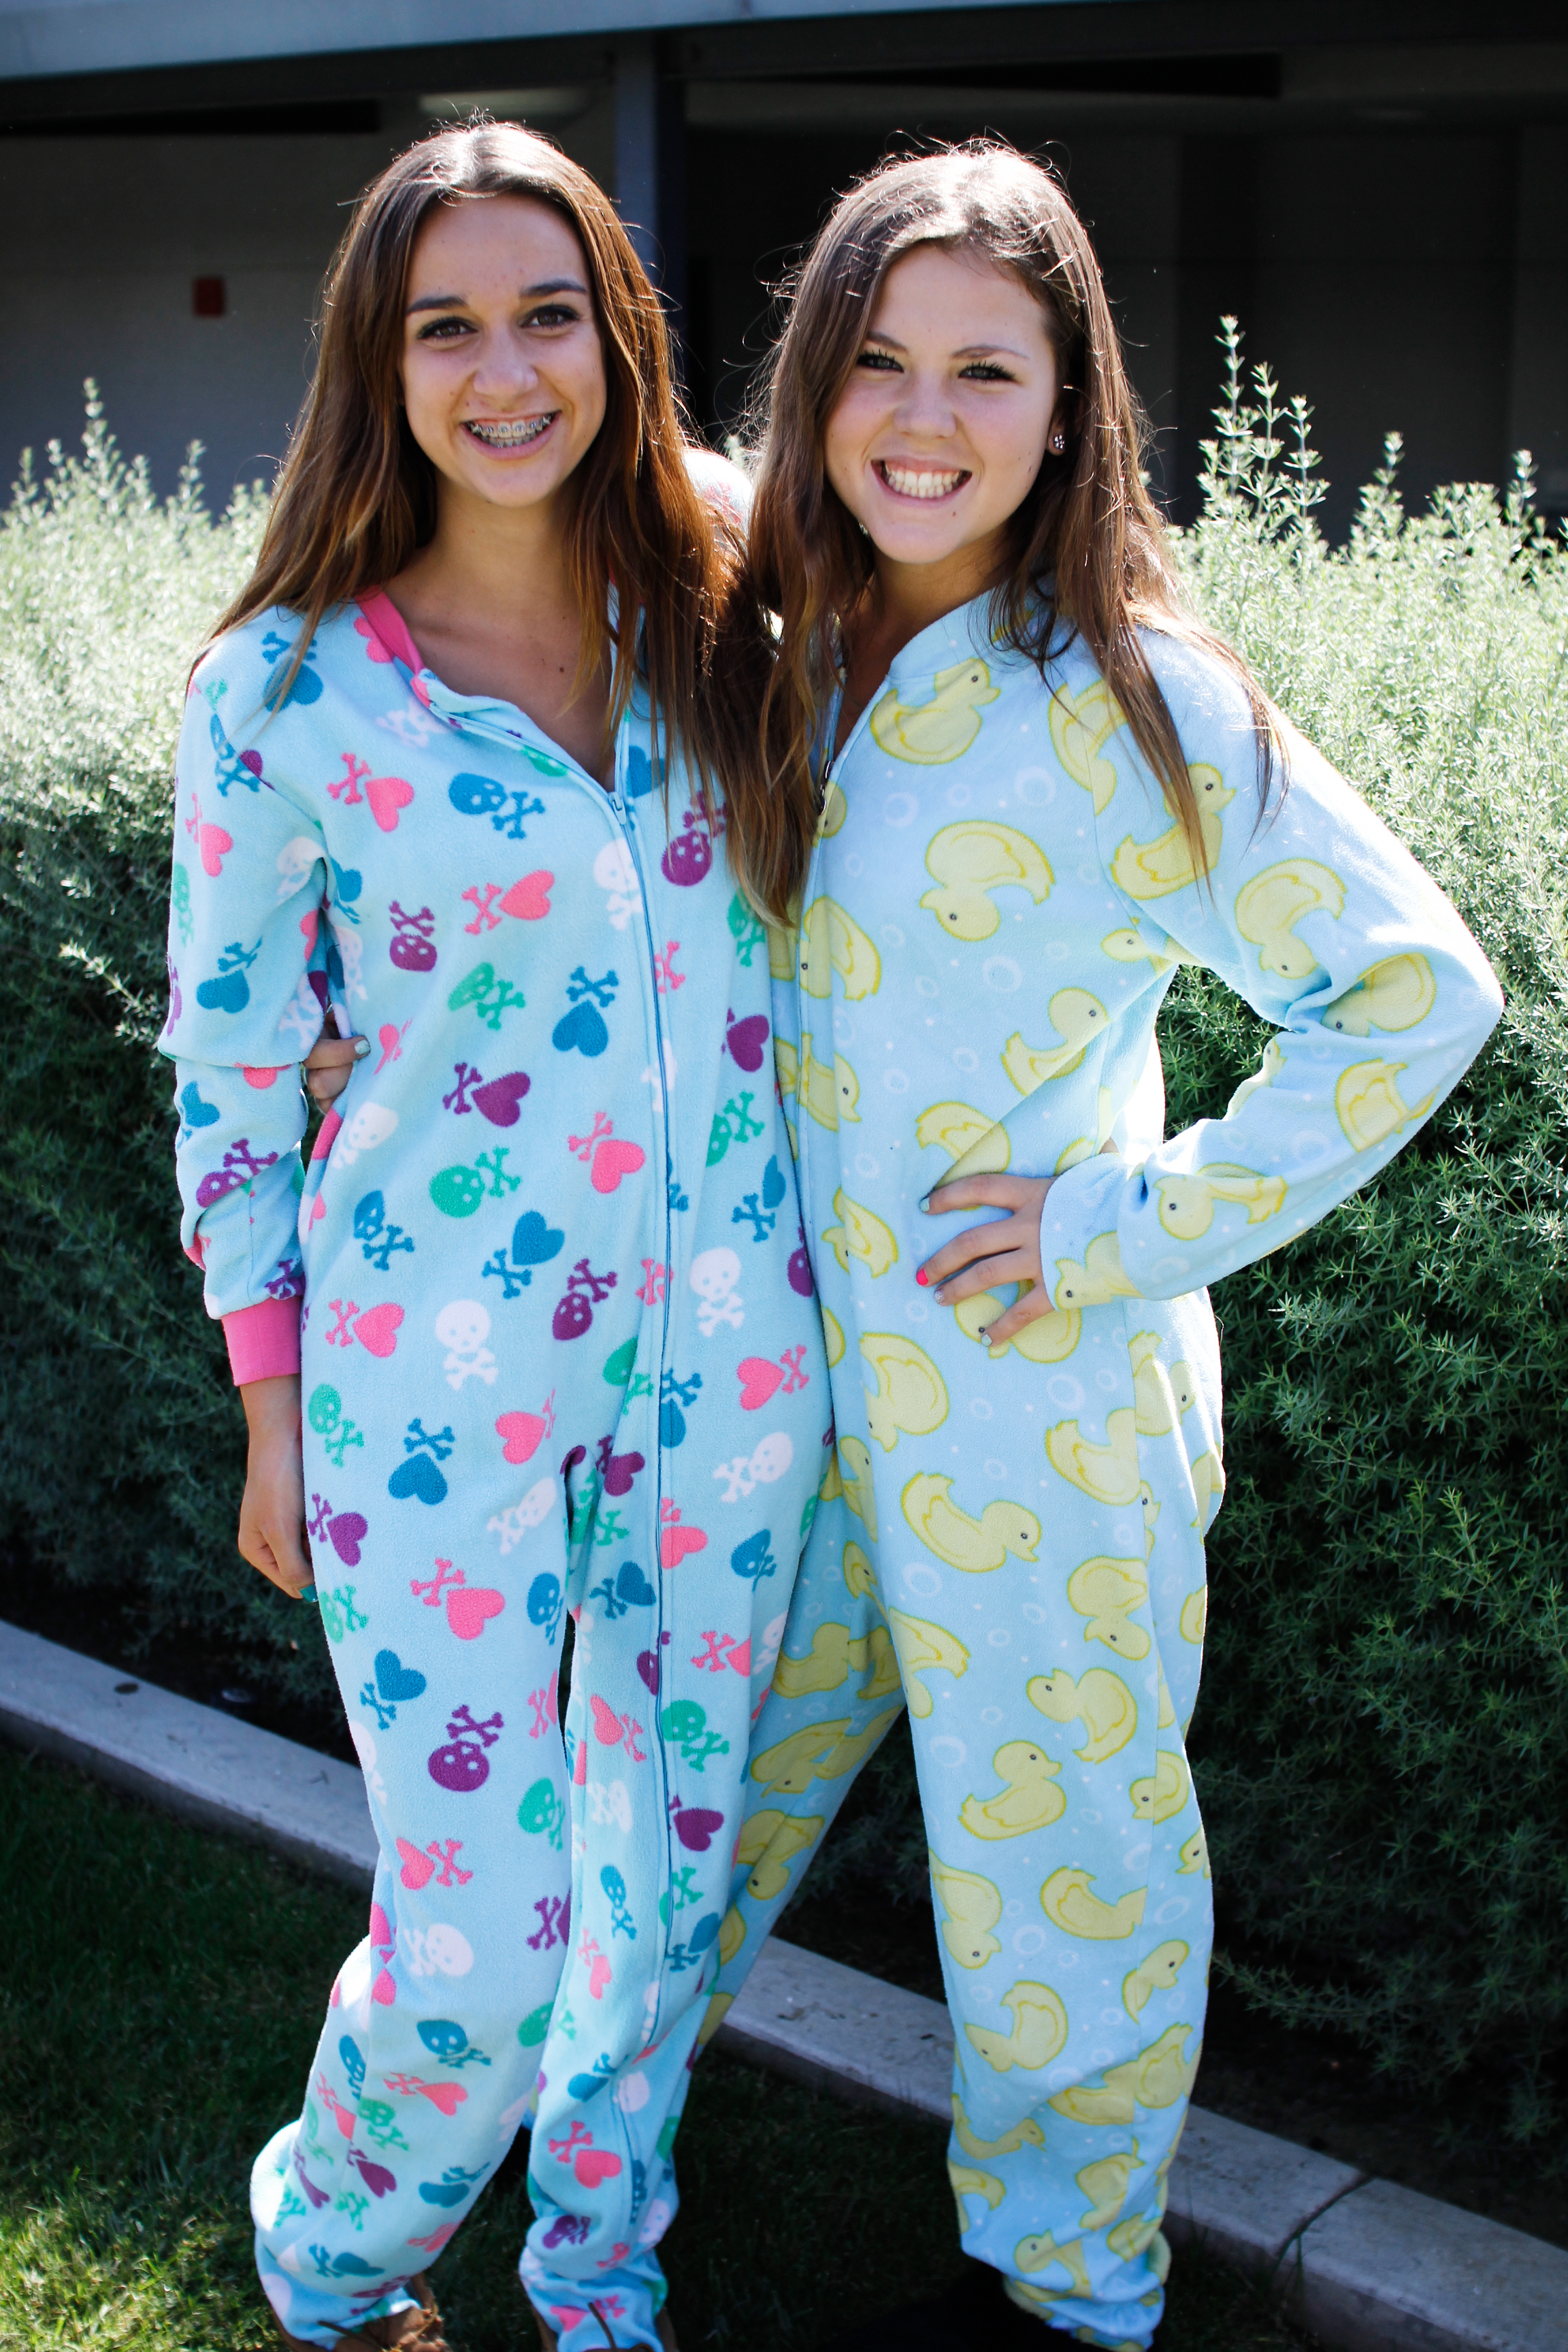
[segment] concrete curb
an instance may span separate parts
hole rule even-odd
[[[1268,2284],[1289,2316],[1342,2352],[1562,2352],[1568,2336],[1568,2251],[1354,2170],[1297,2145],[1193,2107],[1172,2177],[1164,2231],[1175,2244],[1197,2242]],[[359,1772],[347,1766],[0,1622],[0,1737],[26,1748],[77,1763],[142,1799],[205,1825],[257,1840],[309,1867],[368,1889],[378,1853]],[[774,1938],[764,1949],[715,2037],[731,2054],[847,2098],[950,2123],[952,2038],[946,2008]]]

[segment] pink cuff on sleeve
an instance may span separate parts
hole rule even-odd
[[[263,1379],[299,1373],[300,1367],[300,1324],[301,1301],[297,1297],[266,1300],[222,1317],[234,1383],[237,1386]]]

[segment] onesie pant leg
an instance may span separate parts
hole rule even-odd
[[[999,1502],[979,1523],[951,1511],[905,1436],[887,1473],[847,1482],[858,1516],[820,1518],[802,1568],[776,1674],[753,1739],[753,1790],[737,1870],[734,1937],[710,2021],[716,2025],[849,1783],[831,1767],[859,1762],[893,1717],[878,1706],[877,1633],[895,1646],[910,1706],[946,1992],[955,2028],[954,2126],[949,2158],[965,2251],[1002,2271],[1014,2299],[1057,2328],[1112,2347],[1147,2346],[1161,2316],[1167,2253],[1158,2228],[1199,2053],[1212,1925],[1207,1858],[1183,1738],[1197,1690],[1205,1604],[1203,1534],[1219,1489],[1217,1356],[1205,1300],[1086,1312],[1065,1400],[1079,1409],[1045,1428],[1047,1472],[1038,1516]],[[984,1465],[999,1486],[1025,1482],[1001,1463]],[[1001,1555],[1013,1509],[1017,1548]]]

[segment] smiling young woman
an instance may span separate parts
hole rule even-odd
[[[302,2103],[255,2161],[258,2268],[286,2344],[307,2352],[443,2351],[447,2338],[426,2276],[521,2128],[533,2128],[523,2280],[545,2352],[673,2352],[657,2246],[677,2207],[671,2152],[726,1911],[751,1738],[816,1499],[828,1417],[826,1361],[795,1214],[784,1115],[763,1071],[770,1033],[765,937],[725,853],[739,800],[759,813],[757,886],[772,887],[756,727],[770,636],[740,583],[740,478],[682,439],[661,308],[606,197],[557,150],[517,129],[481,125],[437,135],[403,156],[362,196],[326,290],[319,366],[253,577],[195,672],[177,761],[181,813],[163,1050],[175,1059],[184,1239],[226,1333],[251,1434],[239,1549],[283,1592],[317,1599],[382,1848],[367,1937],[342,1964]],[[344,1035],[310,1052],[338,1093],[304,1171],[299,1066],[329,1003]],[[570,1693],[558,1686],[567,1611],[577,1625]]]

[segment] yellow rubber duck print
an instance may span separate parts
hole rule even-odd
[[[1154,2212],[1128,2218],[1108,2234],[1107,2247],[1124,2261],[1132,2261],[1150,2247],[1158,2235],[1164,2208],[1163,2201]]]
[[[1196,1401],[1196,1385],[1188,1364],[1180,1360],[1167,1370],[1159,1361],[1160,1335],[1147,1331],[1134,1335],[1129,1345],[1133,1379],[1135,1427],[1139,1434],[1151,1436],[1169,1433]]]
[[[697,2038],[697,2048],[705,2048],[721,2026],[736,1996],[728,1992],[716,1992],[710,1996]]]
[[[963,2200],[970,2195],[980,2195],[990,2210],[994,2210],[1005,2195],[1004,2184],[994,2176],[973,2168],[956,2165],[950,2160],[948,2166],[949,2178],[959,2210],[959,2226],[962,2232],[967,2226],[967,2217],[963,2209]]]
[[[1195,1645],[1203,1644],[1206,1630],[1207,1591],[1206,1584],[1187,1596],[1182,1605],[1178,1619],[1178,1629],[1183,1639]]]
[[[837,782],[830,782],[826,788],[816,835],[819,840],[835,837],[841,829],[847,814],[847,804],[842,790]]]
[[[1197,878],[1187,835],[1166,800],[1166,807],[1173,821],[1166,833],[1152,843],[1140,845],[1130,835],[1119,847],[1112,861],[1112,877],[1126,896],[1138,901],[1157,898],[1191,885]],[[1218,861],[1223,834],[1222,812],[1235,797],[1235,787],[1226,784],[1217,769],[1205,764],[1191,764],[1188,770],[1200,811],[1200,832],[1208,868],[1212,873]]]
[[[1001,2005],[1013,2021],[1007,2032],[970,2023],[964,2028],[968,2040],[994,2071],[1005,2074],[1015,2067],[1037,2072],[1059,2053],[1067,2040],[1068,2018],[1064,2004],[1052,1988],[1026,1980],[1016,1984],[1003,1996]]]
[[[986,1505],[978,1520],[961,1510],[951,1501],[952,1478],[943,1474],[920,1473],[905,1486],[900,1500],[904,1517],[923,1544],[947,1564],[970,1574],[999,1570],[1008,1555],[1030,1563],[1035,1562],[1042,1528],[1037,1516],[1024,1506],[996,1498]]]
[[[1088,2298],[1093,2295],[1080,2241],[1071,2241],[1060,2245],[1049,2232],[1024,2236],[1015,2247],[1015,2259],[1021,2270],[1029,2274],[1057,2263],[1067,2272],[1071,2286],[1058,2290],[1038,2290],[1043,2293],[1073,2294]]]
[[[765,1808],[747,1818],[736,1848],[736,1860],[749,1869],[748,1890],[758,1901],[771,1902],[782,1895],[789,1884],[790,1865],[811,1848],[821,1832],[825,1816],[801,1817],[791,1815],[777,1808]]]
[[[1138,1296],[1136,1286],[1125,1275],[1119,1239],[1113,1233],[1098,1236],[1089,1244],[1084,1262],[1058,1259],[1055,1303],[1058,1309],[1077,1309],[1110,1303],[1114,1298]]]
[[[1139,1887],[1125,1894],[1113,1905],[1108,1905],[1091,1893],[1093,1875],[1080,1868],[1063,1867],[1054,1872],[1040,1889],[1039,1902],[1046,1916],[1064,1932],[1080,1939],[1100,1941],[1125,1940],[1142,1924],[1146,1900],[1146,1890]]]
[[[792,902],[787,928],[768,920],[764,925],[768,950],[770,975],[775,981],[787,982],[795,977],[796,966],[796,930],[798,923],[798,902]]]
[[[879,1624],[863,1636],[852,1637],[847,1624],[832,1622],[818,1624],[814,1630],[810,1653],[798,1659],[781,1650],[771,1686],[782,1696],[794,1698],[837,1689],[854,1673],[868,1675],[855,1695],[862,1702],[893,1696],[900,1686],[898,1667],[888,1629]]]
[[[1033,841],[1009,825],[992,821],[967,821],[942,827],[932,838],[926,851],[925,866],[938,887],[921,896],[921,906],[934,916],[950,937],[972,944],[994,936],[1001,916],[987,893],[1005,887],[1026,889],[1036,905],[1045,902],[1053,885],[1053,872]]]
[[[1000,1793],[986,1800],[971,1793],[960,1807],[960,1822],[974,1837],[988,1840],[1005,1839],[1037,1831],[1061,1818],[1066,1809],[1066,1797],[1054,1783],[1062,1768],[1027,1739],[1005,1742],[993,1758],[993,1770],[1005,1784]]]
[[[868,1332],[859,1339],[860,1351],[876,1376],[877,1389],[867,1396],[868,1421],[871,1438],[886,1451],[892,1451],[900,1433],[925,1436],[945,1422],[950,1405],[945,1381],[934,1362],[916,1343],[900,1334]]]
[[[738,1909],[732,1905],[721,1921],[718,1939],[721,1967],[727,1966],[744,1943],[746,1933],[745,1921]]]
[[[1099,2082],[1076,2084],[1048,2100],[1049,2106],[1068,2119],[1084,2125],[1129,2126],[1135,2121],[1137,2108],[1162,2109],[1190,2095],[1195,2078],[1201,2043],[1189,2060],[1183,2055],[1184,2044],[1193,2038],[1193,2027],[1177,2023],[1131,2060],[1104,2072]]]
[[[1317,968],[1318,961],[1311,949],[1296,938],[1294,927],[1310,913],[1323,912],[1337,920],[1343,910],[1344,890],[1341,877],[1331,869],[1309,858],[1287,860],[1267,869],[1243,886],[1236,898],[1236,921],[1242,937],[1259,948],[1261,969],[1292,982],[1305,979]]]
[[[1265,1047],[1258,1069],[1238,1086],[1229,1099],[1226,1117],[1235,1116],[1247,1101],[1261,1087],[1272,1085],[1284,1068],[1284,1058],[1279,1038],[1271,1036]]]
[[[1357,1151],[1374,1149],[1404,1128],[1426,1117],[1436,1097],[1430,1094],[1412,1108],[1404,1102],[1396,1083],[1407,1066],[1378,1060],[1357,1065],[1342,1074],[1336,1086],[1334,1099],[1336,1114],[1344,1135]]]
[[[1160,1181],[1158,1210],[1161,1225],[1175,1238],[1190,1242],[1201,1238],[1211,1226],[1217,1203],[1247,1207],[1248,1224],[1259,1223],[1280,1210],[1287,1195],[1286,1181],[1237,1165],[1213,1162],[1191,1176],[1166,1176]]]
[[[969,1652],[945,1627],[889,1609],[889,1620],[910,1716],[921,1720],[931,1715],[934,1700],[922,1677],[931,1671],[944,1671],[959,1678],[968,1670]]]
[[[847,912],[831,898],[819,897],[807,910],[799,936],[798,973],[800,985],[806,993],[818,999],[830,997],[834,971],[842,979],[844,997],[856,1002],[876,992],[880,982],[880,959],[875,945]]]
[[[900,1257],[896,1236],[883,1221],[839,1189],[833,1197],[833,1211],[839,1223],[825,1230],[822,1238],[832,1248],[841,1268],[847,1273],[851,1257],[865,1265],[873,1278],[882,1276]]]
[[[1002,1898],[995,1885],[984,1877],[944,1865],[933,1851],[927,1853],[934,1889],[944,1916],[939,1929],[943,1944],[957,1965],[970,1970],[983,1968],[1001,1948],[999,1940],[991,1931],[1002,1916]]]
[[[1219,1455],[1209,1448],[1193,1463],[1192,1469],[1196,1511],[1192,1524],[1200,1534],[1205,1534],[1219,1508],[1226,1488],[1226,1477]]]
[[[1185,1805],[1190,1790],[1190,1773],[1184,1760],[1167,1750],[1158,1752],[1155,1775],[1134,1780],[1130,1786],[1129,1793],[1133,1811],[1142,1819],[1156,1825],[1179,1814]]]
[[[842,1055],[836,1053],[831,1066],[815,1059],[812,1032],[802,1035],[800,1058],[795,1083],[795,1093],[818,1125],[836,1131],[841,1123],[858,1124],[858,1081],[854,1070]],[[774,1060],[779,1067],[781,1089],[784,1088],[786,1071],[782,1056],[791,1052],[784,1041],[776,1041]]]
[[[999,689],[991,685],[988,666],[980,658],[971,658],[934,674],[932,699],[921,705],[901,700],[898,688],[891,687],[872,709],[869,730],[879,748],[894,759],[921,765],[945,764],[963,756],[981,731],[980,709],[998,698]]]
[[[839,1440],[837,1449],[844,1498],[848,1507],[861,1521],[873,1543],[877,1540],[878,1528],[870,1455],[863,1442],[853,1435]]]
[[[1200,1874],[1206,1879],[1212,1875],[1207,1850],[1205,1833],[1201,1827],[1179,1849],[1178,1874]]]
[[[1100,1641],[1121,1658],[1134,1663],[1148,1656],[1152,1642],[1146,1629],[1129,1622],[1132,1612],[1145,1605],[1149,1594],[1144,1563],[1100,1555],[1084,1561],[1069,1576],[1066,1589],[1070,1608],[1087,1619],[1084,1642]]]
[[[1001,2137],[993,2141],[982,2141],[975,2133],[957,2092],[952,2095],[954,2136],[964,2152],[977,2161],[994,2160],[1026,2147],[1039,2147],[1045,2145],[1045,2135],[1041,2126],[1031,2117],[1024,2118]]]
[[[1125,724],[1125,716],[1105,681],[1098,677],[1075,695],[1063,687],[1053,694],[1048,710],[1051,739],[1060,762],[1073,782],[1090,793],[1096,815],[1102,814],[1115,792],[1118,778],[1114,764],[1101,754],[1112,735]]]
[[[818,1304],[822,1318],[827,1366],[831,1370],[842,1360],[845,1350],[843,1328],[830,1309],[819,1300]]]
[[[1075,2173],[1075,2183],[1090,2201],[1090,2210],[1080,2218],[1079,2228],[1092,2233],[1113,2227],[1121,2213],[1133,2174],[1142,2168],[1137,2139],[1132,2140],[1130,2149],[1092,2162]]]
[[[1196,967],[1197,960],[1163,931],[1153,939],[1147,938],[1141,926],[1136,925],[1111,931],[1100,940],[1101,951],[1113,961],[1128,965],[1147,960],[1155,974],[1183,964]]]
[[[1015,1349],[1026,1360],[1040,1365],[1052,1365],[1067,1360],[1078,1344],[1081,1329],[1081,1315],[1075,1310],[1052,1309],[1024,1327],[996,1352],[998,1361]],[[955,1321],[964,1335],[979,1344],[990,1346],[986,1336],[989,1327],[1004,1311],[1003,1301],[990,1291],[973,1294],[958,1303],[953,1310]],[[1034,1286],[1019,1286],[1019,1296]]]
[[[1329,1004],[1321,1014],[1321,1026],[1335,1033],[1367,1038],[1373,1028],[1387,1032],[1401,1032],[1415,1026],[1430,1011],[1436,1000],[1436,983],[1429,961],[1418,954],[1405,954],[1383,961],[1362,974],[1352,988]]]
[[[963,1103],[952,1101],[935,1104],[919,1115],[916,1124],[916,1139],[922,1149],[938,1148],[947,1153],[953,1164],[943,1182],[979,1173],[1005,1172],[1010,1162],[1010,1141],[1005,1128]]]
[[[1117,1408],[1107,1416],[1107,1446],[1094,1447],[1081,1437],[1077,1419],[1058,1423],[1046,1433],[1046,1453],[1054,1468],[1076,1488],[1110,1507],[1122,1507],[1136,1499],[1141,1488],[1134,1408]]]
[[[805,1727],[753,1759],[751,1769],[752,1778],[771,1794],[800,1795],[815,1779],[831,1780],[857,1768],[889,1727],[900,1710],[892,1707],[877,1717],[858,1734],[848,1736],[849,1717]]]
[[[1189,1957],[1190,1946],[1177,1938],[1161,1943],[1142,1962],[1124,1978],[1121,1990],[1123,2005],[1130,2016],[1136,2020],[1154,1993],[1169,1993],[1175,1989],[1182,1967]]]
[[[1007,1076],[1021,1095],[1029,1096],[1044,1084],[1076,1071],[1094,1039],[1109,1033],[1109,1015],[1103,1003],[1085,989],[1070,987],[1057,991],[1048,1002],[1048,1017],[1062,1041],[1054,1046],[1036,1047],[1026,1043],[1020,1033],[1013,1034],[1000,1056]]]
[[[867,1555],[858,1544],[851,1540],[846,1543],[843,1559],[843,1577],[847,1592],[858,1597],[868,1597],[881,1603],[876,1577]]]
[[[1083,1746],[1075,1751],[1082,1761],[1098,1763],[1119,1752],[1134,1734],[1138,1718],[1137,1704],[1126,1683],[1109,1669],[1092,1666],[1076,1679],[1061,1667],[1030,1679],[1026,1687],[1029,1700],[1047,1718],[1062,1725],[1081,1721],[1087,1736]]]

